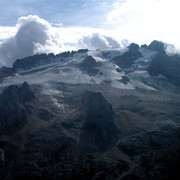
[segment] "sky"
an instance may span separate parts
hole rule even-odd
[[[66,26],[70,25],[89,25],[89,23],[91,23],[90,25],[95,25],[100,22],[104,19],[100,16],[108,11],[105,7],[104,9],[103,6],[105,6],[109,8],[113,1],[97,0],[62,0],[30,0],[32,1],[26,0],[1,0],[0,5],[0,9],[3,14],[1,14],[1,19],[0,17],[1,25],[8,25],[12,26],[16,24],[17,20],[20,16],[26,16],[30,14],[36,15],[54,24],[57,24],[62,23]],[[96,17],[96,22],[92,22],[95,20]],[[110,4],[108,3],[111,2]]]
[[[100,48],[116,48],[125,46],[132,42],[140,44],[148,44],[154,39],[162,41],[170,44],[174,44],[175,48],[172,50],[176,52],[180,47],[180,38],[179,34],[180,30],[180,18],[179,4],[178,0],[95,0],[28,0],[0,0],[0,10],[1,14],[0,19],[0,66],[5,65],[10,67],[17,58],[21,58],[38,53],[47,53],[52,52],[56,54],[66,50],[69,50],[83,48],[95,49]]]

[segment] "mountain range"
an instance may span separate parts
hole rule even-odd
[[[16,60],[12,67],[0,67],[0,172],[2,179],[29,179],[106,180],[157,180],[180,179],[179,167],[180,163],[180,114],[179,110],[180,104],[180,54],[168,55],[165,50],[165,43],[155,40],[149,45],[140,45],[133,43],[124,49],[99,49],[95,50],[81,49],[77,51],[65,52],[56,55],[52,54],[39,54]]]

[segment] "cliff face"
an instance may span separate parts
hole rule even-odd
[[[148,68],[148,71],[151,76],[157,76],[161,74],[162,75],[166,77],[168,81],[178,86],[180,86],[180,70],[179,72],[180,66],[180,56],[178,55],[168,56],[165,52],[163,53],[158,53],[158,55],[154,57],[151,63]]]
[[[66,58],[72,57],[74,54],[81,53],[86,53],[89,51],[86,49],[81,49],[77,51],[70,51],[64,52],[60,54],[55,55],[52,53],[48,54],[37,54],[33,56],[26,57],[22,59],[17,59],[13,65],[13,69],[16,71],[23,71],[31,69],[36,67],[45,65],[59,62],[63,62]]]
[[[103,97],[101,93],[98,93],[87,91],[83,94],[82,98],[82,102],[86,109],[86,115],[83,122],[81,134],[80,146],[87,151],[104,151],[111,146],[116,143],[118,136],[118,129],[116,125],[115,124],[114,116],[114,112],[110,103],[108,103],[106,99]]]
[[[0,82],[2,82],[3,78],[10,76],[13,76],[14,75],[16,71],[12,68],[8,68],[4,66],[0,68]]]
[[[91,76],[97,75],[99,72],[98,66],[99,66],[98,64],[92,56],[87,56],[80,65],[80,67],[82,70],[84,72],[90,75]]]
[[[128,47],[128,51],[119,56],[114,57],[113,60],[116,64],[122,68],[130,68],[134,61],[139,58],[143,56],[142,55],[140,51],[139,50],[139,45],[138,45],[134,43],[133,43]]]
[[[0,96],[0,115],[1,131],[3,131],[5,133],[10,133],[15,131],[22,127],[23,125],[27,123],[27,116],[25,103],[33,99],[34,95],[29,86],[26,82],[19,87],[15,85],[12,85],[10,86],[6,89],[4,91]]]

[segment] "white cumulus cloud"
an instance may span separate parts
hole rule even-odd
[[[26,17],[20,17],[16,26],[18,30],[17,29],[17,33],[13,36],[7,39],[0,44],[0,66],[4,65],[8,66],[12,66],[13,63],[16,59],[31,55],[38,53],[48,53],[52,52],[56,54],[60,52],[63,47],[63,44],[60,37],[54,30],[50,24],[45,20],[42,19],[37,16],[30,15]]]
[[[79,40],[78,45],[81,48],[95,49],[102,49],[115,48],[119,48],[120,46],[120,44],[116,40],[111,37],[106,36],[98,33],[93,33],[93,34],[88,36],[84,36]]]
[[[137,1],[131,0],[116,0],[113,4],[113,8],[107,15],[106,23],[106,27],[116,31],[114,33],[118,32],[118,36],[120,34],[124,36],[133,42],[142,43],[149,43],[155,39],[165,42],[171,43],[179,47],[180,47],[180,39],[179,34],[180,28],[180,24],[177,17],[180,17],[179,5],[179,1],[177,0],[135,0]]]

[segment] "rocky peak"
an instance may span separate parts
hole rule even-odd
[[[142,46],[141,44],[141,49],[147,49],[149,47],[145,44],[143,44]]]
[[[81,133],[80,147],[84,150],[87,151],[103,151],[110,147],[116,142],[119,132],[114,120],[114,112],[111,104],[106,100],[102,94],[97,92],[85,91],[83,95],[82,96],[82,103],[84,108],[85,106],[86,110],[86,116],[85,116]]]
[[[122,68],[127,68],[131,67],[132,63],[133,65],[134,60],[138,59],[138,58],[142,57],[142,56],[141,52],[139,52],[139,45],[138,45],[134,43],[132,43],[128,48],[129,50],[121,55],[119,56],[114,57],[113,60],[116,64]]]
[[[91,120],[96,120],[91,117],[97,118],[96,117],[100,118],[98,117],[102,116],[103,117],[103,121],[105,120],[111,122],[111,121],[113,118],[114,112],[111,104],[107,102],[107,101],[101,93],[89,91],[85,91],[82,97],[82,101],[83,103],[87,108],[87,115],[93,119]]]
[[[169,82],[174,84],[178,86],[180,86],[180,70],[179,72],[180,66],[180,58],[178,55],[170,56],[169,56],[164,52],[165,53],[161,52],[163,53],[158,53],[153,59],[151,63],[148,68],[148,73],[152,76],[156,76],[160,74],[166,77]]]
[[[1,123],[0,132],[3,133],[10,133],[14,132],[18,129],[22,127],[23,125],[27,123],[27,114],[25,102],[32,100],[34,97],[34,95],[29,86],[26,82],[19,87],[15,85],[12,85],[5,89],[1,95],[0,93],[0,125]]]
[[[152,41],[150,45],[148,47],[149,50],[156,51],[160,53],[164,53],[165,52],[164,47],[164,43],[163,43],[159,41],[155,40],[153,41]]]
[[[13,75],[15,72],[13,68],[9,68],[5,66],[4,66],[0,68],[0,78],[3,77],[11,75]]]
[[[16,71],[12,68],[8,68],[4,66],[0,68],[0,83],[3,79],[3,78],[14,75]]]
[[[87,56],[80,65],[80,69],[81,67],[83,71],[84,70],[88,75],[93,76],[91,75],[96,75],[99,71],[99,69],[97,67],[99,66],[95,59],[91,56]]]
[[[4,99],[12,101],[19,101],[23,103],[27,102],[25,101],[31,101],[29,100],[33,99],[34,95],[29,86],[27,83],[28,82],[24,82],[19,88],[17,85],[12,85],[10,86],[6,89],[4,91],[0,97],[2,97]]]
[[[95,67],[97,67],[97,63],[93,57],[91,56],[87,56],[84,60],[82,64],[82,66]]]
[[[20,90],[21,98],[23,102],[29,101],[33,99],[34,98],[34,94],[30,88],[27,82],[25,82],[21,85]]]
[[[71,51],[63,52],[59,54],[55,55],[53,53],[47,54],[37,54],[33,56],[26,57],[22,59],[18,59],[14,62],[13,67],[14,70],[18,72],[18,71],[27,70],[32,69],[30,68],[37,67],[43,65],[50,64],[56,62],[62,62],[65,58],[72,57],[74,54],[79,53],[86,53],[89,51],[86,49],[81,49],[77,51]]]
[[[131,43],[128,47],[129,51],[134,51],[134,52],[139,50],[139,45],[134,43]]]
[[[88,49],[80,49],[76,52],[79,53],[87,53],[88,51]]]

